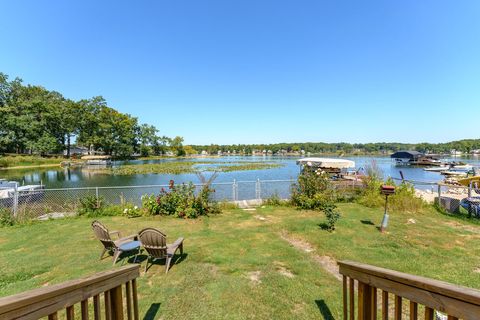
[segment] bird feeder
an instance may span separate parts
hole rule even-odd
[[[395,194],[395,186],[386,185],[382,185],[380,190],[383,195],[385,195],[385,206],[383,219],[381,224],[380,231],[383,232],[385,231],[388,225],[389,216],[387,212],[388,198],[388,196]]]

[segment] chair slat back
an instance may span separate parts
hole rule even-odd
[[[114,242],[111,238],[110,234],[107,228],[100,222],[96,220],[92,222],[92,227],[95,237],[104,245],[105,249],[109,250],[115,248],[115,246]]]
[[[159,258],[159,259],[167,257],[167,248],[166,235],[160,231],[156,229],[152,228],[147,228],[140,231],[139,235],[139,239],[145,249],[149,254],[155,258]]]

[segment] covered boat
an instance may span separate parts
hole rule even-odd
[[[355,162],[350,160],[343,159],[325,158],[318,158],[312,157],[310,158],[303,158],[298,160],[297,163],[303,167],[305,166],[318,168],[333,169],[346,169],[355,167]]]
[[[90,155],[88,156],[83,156],[81,159],[86,161],[86,164],[89,166],[108,166],[112,164],[111,159],[111,157],[106,155]]]
[[[355,168],[355,162],[350,160],[343,159],[323,158],[304,158],[297,160],[297,164],[301,166],[301,171],[307,170],[312,170],[318,173],[326,173],[336,178],[340,178],[348,175],[350,170]]]

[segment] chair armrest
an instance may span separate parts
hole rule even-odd
[[[181,237],[179,238],[175,241],[175,242],[171,244],[167,244],[167,248],[175,251],[179,246],[183,244],[184,239],[185,238]]]
[[[130,235],[126,237],[121,238],[118,240],[138,240],[138,234],[132,234],[134,235]]]
[[[110,231],[109,234],[112,235],[116,234],[118,238],[121,238],[121,234],[120,231],[114,230],[116,231]]]

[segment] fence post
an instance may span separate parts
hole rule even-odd
[[[233,193],[232,195],[233,201],[236,201],[236,181],[234,178],[232,186],[232,193]]]
[[[97,204],[97,208],[99,208],[100,204],[99,197],[99,188],[97,187],[95,187],[96,200]]]
[[[472,196],[472,186],[473,182],[472,180],[469,184],[468,189],[468,197],[471,198]]]
[[[438,205],[441,206],[441,186],[442,185],[438,184]]]
[[[19,198],[18,189],[18,183],[15,183],[14,186],[13,206],[13,216],[16,217],[17,217],[18,211],[18,202]]]
[[[256,193],[256,197],[259,201],[261,198],[261,185],[260,180],[258,177],[256,183],[255,188]]]

